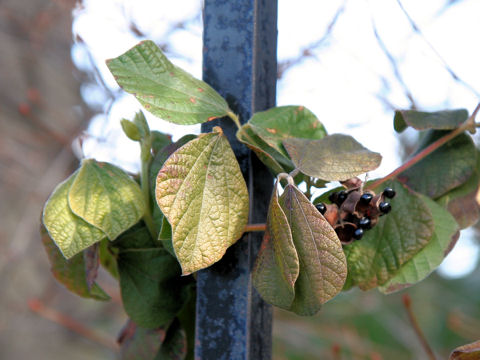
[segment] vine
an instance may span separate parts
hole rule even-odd
[[[147,343],[152,359],[192,357],[195,286],[194,273],[220,260],[227,249],[249,231],[265,231],[264,239],[252,274],[254,285],[265,301],[301,315],[313,315],[331,298],[355,286],[365,290],[377,288],[384,293],[391,293],[412,285],[427,277],[442,261],[454,245],[460,230],[474,224],[478,219],[480,211],[474,196],[479,189],[480,169],[478,151],[466,131],[475,132],[478,106],[469,117],[466,110],[448,110],[428,113],[410,110],[396,110],[394,121],[395,129],[400,132],[409,126],[422,132],[418,152],[403,165],[383,178],[364,183],[357,177],[380,166],[381,155],[367,149],[350,136],[339,134],[328,135],[324,126],[311,111],[302,106],[283,106],[256,113],[244,125],[216,90],[171,63],[153,42],[145,41],[107,63],[118,84],[136,97],[146,110],[167,121],[184,125],[201,123],[218,118],[228,118],[238,126],[237,139],[251,149],[270,170],[276,179],[265,224],[248,224],[249,194],[237,160],[220,126],[210,133],[186,136],[174,143],[168,135],[150,129],[141,111],[132,120],[122,119],[124,133],[141,147],[141,169],[139,181],[114,165],[89,159],[83,160],[79,169],[55,189],[44,207],[42,237],[55,277],[71,291],[84,297],[108,301],[108,296],[95,281],[98,265],[102,265],[119,281],[124,308],[130,319],[121,336],[122,356],[127,359]],[[341,185],[312,199],[315,193],[334,180]],[[303,183],[307,186],[304,193],[298,186]]]

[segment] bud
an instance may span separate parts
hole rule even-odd
[[[122,119],[121,121],[121,125],[124,132],[128,138],[134,141],[139,141],[141,140],[141,136],[136,124],[126,119]]]

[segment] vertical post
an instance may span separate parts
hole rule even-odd
[[[265,110],[275,105],[276,88],[277,0],[205,0],[204,11],[204,34],[203,79],[225,97],[233,111],[239,114],[242,122],[246,122],[255,111]],[[271,358],[271,337],[272,311],[270,306],[263,302],[252,286],[251,272],[262,238],[263,233],[247,233],[233,246],[229,249],[223,259],[209,268],[198,272],[197,279],[197,301],[195,359],[210,360],[215,359],[266,360]],[[231,121],[223,119],[202,125],[202,132],[211,131],[213,126],[220,125],[227,136],[238,159],[249,190],[250,198],[250,215],[248,220],[252,223],[265,222],[268,204],[273,181],[268,171],[248,149],[235,139],[236,127]]]

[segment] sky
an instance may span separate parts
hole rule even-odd
[[[396,0],[333,0],[329,1],[307,0],[279,0],[278,29],[278,63],[297,58],[308,48],[312,54],[285,71],[277,86],[277,105],[303,105],[314,112],[330,133],[348,133],[371,150],[379,152],[383,155],[382,165],[368,176],[372,178],[386,175],[401,163],[401,154],[398,149],[399,137],[393,130],[393,108],[409,108],[411,104],[405,89],[411,94],[418,108],[429,112],[449,108],[466,108],[471,112],[480,99],[480,49],[477,45],[480,32],[480,1],[470,0],[457,1],[446,9],[447,0],[433,0],[427,1],[404,0],[400,3]],[[169,43],[167,55],[174,63],[201,79],[202,27],[200,13],[203,2],[196,0],[169,1],[161,0],[84,0],[83,5],[74,10],[73,35],[80,40],[72,46],[72,59],[79,69],[90,70],[93,63],[98,69],[98,76],[109,91],[118,93],[119,89],[104,63],[106,59],[118,56],[144,38],[133,35],[129,27],[132,22],[152,40]],[[104,111],[93,118],[83,144],[84,156],[112,162],[132,171],[138,170],[139,144],[130,141],[122,134],[119,121],[122,117],[131,118],[141,105],[130,95],[121,93],[113,104],[100,84],[92,82],[81,87],[82,96],[87,103]],[[475,268],[479,255],[479,250],[471,231],[464,231],[458,244],[442,265],[439,271],[443,276],[452,277],[464,276]],[[188,133],[199,133],[199,126],[179,126],[162,121],[147,113],[151,128],[172,134],[175,140]],[[336,13],[338,17],[327,37],[317,47],[310,47],[323,38]],[[171,32],[172,25],[190,19],[185,27]],[[396,69],[392,65],[384,49],[396,60]],[[422,33],[413,31],[411,19]],[[414,131],[407,131],[406,137],[412,138]],[[451,72],[462,80],[456,81]]]

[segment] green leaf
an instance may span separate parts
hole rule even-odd
[[[91,298],[98,300],[109,300],[110,298],[100,287],[99,285],[90,279],[90,285],[87,278],[89,271],[83,252],[78,254],[67,260],[62,254],[49,235],[44,227],[42,225],[41,232],[42,242],[48,256],[51,266],[51,270],[55,278],[69,290],[74,293],[82,297]]]
[[[348,260],[351,247],[347,246],[344,246],[343,249],[345,257],[347,260],[347,275],[342,291],[347,291],[357,285],[354,280],[350,271],[348,271],[348,264],[349,264]]]
[[[165,325],[173,319],[182,307],[187,297],[187,293],[183,287],[190,279],[180,277],[180,268],[176,260],[162,248],[152,248],[150,249],[139,249],[121,250],[118,255],[118,266],[120,278],[121,295],[125,310],[131,319],[140,326],[147,328],[154,328]]]
[[[480,185],[480,156],[477,149],[477,164],[473,174],[464,184],[450,191],[441,197],[437,199],[437,202],[447,208],[448,211],[453,215],[462,230],[463,229],[472,226],[477,223],[480,217],[480,205],[477,199],[477,195]]]
[[[427,245],[417,253],[398,270],[394,277],[389,280],[378,289],[384,293],[391,293],[412,285],[424,279],[439,266],[451,248],[452,243],[455,243],[459,235],[458,227],[454,218],[443,208],[428,197],[421,195],[421,198],[429,208],[433,217],[434,223],[434,233]]]
[[[237,131],[236,135],[238,140],[243,143],[253,151],[254,151],[256,155],[270,170],[275,175],[284,172],[289,172],[294,169],[292,162],[287,158],[264,142],[260,137],[255,134],[248,123],[243,125],[241,129]]]
[[[391,181],[383,185],[394,188],[397,194],[391,201],[392,211],[386,216],[381,217],[374,228],[365,233],[361,241],[357,241],[344,247],[348,250],[348,269],[351,274],[354,283],[359,285],[360,289],[367,290],[386,283],[390,279],[411,259],[428,244],[434,233],[434,223],[430,209],[419,195],[398,182]]]
[[[167,326],[161,327],[154,329],[147,329],[137,326],[133,321],[129,320],[120,333],[118,338],[118,342],[120,346],[120,360],[154,360],[156,355],[159,351],[166,337],[167,331]]]
[[[320,139],[326,135],[326,131],[324,127],[313,113],[303,106],[282,106],[280,107],[275,107],[265,111],[255,113],[249,121],[251,128],[262,140],[281,154],[288,158],[288,155],[283,146],[281,141],[291,138]]]
[[[450,355],[449,360],[476,360],[480,358],[480,340],[464,345],[460,346],[454,349]]]
[[[75,178],[68,194],[68,202],[73,213],[104,232],[110,240],[113,240],[140,220],[145,210],[145,203],[139,185],[120,169],[108,163],[97,162],[92,159],[84,160]]]
[[[174,247],[173,249],[172,236],[172,230],[171,226],[166,218],[167,217],[163,217],[162,224],[161,228],[159,232],[158,239],[162,244],[166,251],[167,250],[172,256],[176,257]]]
[[[292,303],[290,310],[300,315],[312,315],[319,311],[322,304],[334,297],[342,290],[347,274],[346,260],[339,240],[335,232],[325,219],[296,186],[287,184],[279,201],[290,225],[293,241],[298,255],[300,267],[299,276],[295,283],[295,297]]]
[[[179,322],[176,318],[168,329],[166,338],[163,342],[155,360],[182,360],[186,358],[187,352],[187,341],[185,331],[181,327]]]
[[[440,130],[451,130],[459,127],[468,119],[468,111],[464,109],[457,109],[455,110],[448,110],[433,112],[425,112],[413,110],[396,110],[394,118],[394,127],[397,132],[402,132],[409,126],[419,130],[435,129]]]
[[[195,343],[196,321],[196,285],[193,281],[191,285],[188,288],[188,299],[182,309],[177,315],[181,327],[185,333],[187,345],[187,353],[185,358],[189,360],[193,360],[194,358]]]
[[[172,64],[152,41],[143,41],[125,53],[116,58],[107,60],[107,65],[119,85],[126,91],[133,94],[145,108],[153,114],[167,121],[184,125],[201,123],[221,117],[226,116],[230,110],[225,100],[206,83],[193,77],[188,73]]]
[[[154,130],[155,131],[151,131],[152,151],[155,156],[158,152],[159,152],[165,147],[172,143],[172,139],[171,135],[165,134],[161,132]]]
[[[265,301],[276,306],[286,309],[290,308],[295,296],[294,286],[299,274],[299,260],[294,245],[291,230],[287,218],[278,201],[278,181],[276,181],[270,202],[267,220],[267,228],[264,235],[262,244],[258,255],[256,261],[252,276],[254,286]]]
[[[70,209],[68,201],[68,193],[78,174],[78,170],[66,180],[57,186],[46,203],[43,212],[43,223],[51,238],[55,243],[66,258],[70,258],[104,238],[105,234],[101,231],[74,214]]]
[[[466,134],[461,134],[439,148],[399,175],[398,180],[406,183],[409,187],[434,199],[438,198],[456,187],[460,186],[472,176],[476,165],[477,152],[470,136]],[[444,131],[429,131],[420,145],[417,153],[447,133]]]
[[[249,199],[245,182],[237,161],[228,141],[219,128],[214,132],[201,135],[179,149],[166,161],[157,178],[156,197],[158,205],[167,218],[172,228],[175,253],[182,267],[183,274],[187,274],[209,266],[222,258],[228,247],[234,243],[241,237],[248,219]]]
[[[130,229],[124,233],[112,243],[111,242],[112,246],[121,250],[138,249],[146,249],[158,247],[157,242],[152,239],[146,227],[140,224],[138,224]]]
[[[334,134],[318,140],[311,140],[295,138],[287,139],[283,143],[296,167],[303,173],[307,175],[325,180],[346,180],[360,174],[376,169],[380,164],[382,158],[380,154],[368,150],[350,136],[341,134]]]

